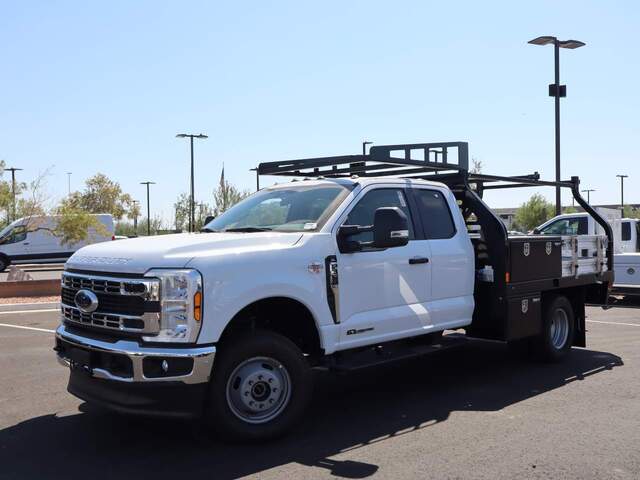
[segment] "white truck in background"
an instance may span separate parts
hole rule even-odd
[[[111,214],[95,214],[96,219],[102,224],[102,230],[90,229],[85,240],[69,244],[63,243],[61,239],[51,232],[57,227],[58,216],[54,215],[31,216],[17,219],[5,227],[0,232],[0,271],[4,271],[10,264],[41,263],[50,263],[65,262],[75,251],[90,244],[114,240],[114,222]]]
[[[630,218],[621,218],[621,210],[599,207],[594,209],[612,225],[614,240],[614,266],[615,280],[612,293],[626,297],[640,296],[640,219]],[[600,235],[604,232],[601,226],[586,212],[561,215],[554,217],[533,230],[535,234],[593,236]]]

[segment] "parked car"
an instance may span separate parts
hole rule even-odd
[[[503,223],[478,196],[490,186],[556,185],[569,188],[582,205],[577,176],[570,182],[540,182],[532,177],[502,177],[468,173],[468,144],[456,143],[374,146],[366,156],[344,156],[259,164],[258,172],[306,179],[264,188],[208,223],[202,232],[132,239],[87,246],[72,255],[62,276],[61,320],[55,339],[58,361],[71,369],[67,391],[82,399],[120,411],[201,418],[223,434],[243,439],[265,439],[285,433],[303,417],[313,390],[311,368],[348,371],[461,346],[471,337],[529,346],[544,361],[559,361],[569,354],[572,345],[586,346],[585,302],[604,303],[613,277],[610,249],[605,248],[612,236],[610,226],[594,212],[595,218],[604,226],[605,240],[586,244],[592,255],[577,272],[563,270],[560,236],[509,236]],[[461,333],[442,335],[452,328]]]
[[[114,223],[111,214],[100,214],[95,216],[104,228],[96,230],[91,229],[86,240],[70,244],[64,244],[59,237],[51,234],[56,225],[58,216],[35,216],[17,219],[0,231],[0,271],[4,270],[11,264],[65,262],[75,251],[84,246],[113,239]]]
[[[627,297],[631,300],[640,298],[640,220],[632,218],[621,218],[621,211],[616,209],[595,208],[610,223],[614,237],[614,260],[615,283],[612,290],[612,294]],[[603,230],[589,213],[581,212],[582,213],[565,214],[554,217],[533,230],[537,233],[552,235],[580,235],[585,237],[603,234]],[[573,256],[570,251],[567,256]]]

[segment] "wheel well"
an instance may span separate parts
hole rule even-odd
[[[305,353],[315,357],[322,354],[319,335],[313,316],[307,307],[298,301],[285,297],[272,297],[257,301],[247,306],[237,313],[221,334],[220,343],[224,341],[231,336],[260,328],[270,330],[280,334],[291,340]]]
[[[4,253],[0,253],[0,258],[7,268],[11,263],[9,257],[5,254]]]

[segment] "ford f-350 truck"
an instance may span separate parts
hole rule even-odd
[[[579,193],[579,181],[543,182],[537,174],[506,178],[468,172],[468,145],[462,142],[375,146],[367,154],[261,163],[258,174],[291,177],[295,180],[264,188],[210,222],[200,233],[139,238],[85,247],[68,259],[62,279],[61,324],[57,330],[55,348],[59,362],[71,368],[68,390],[81,399],[124,412],[204,418],[214,429],[241,439],[264,439],[285,433],[303,414],[312,395],[312,368],[346,371],[459,346],[469,337],[528,345],[543,360],[559,361],[575,346],[585,346],[585,302],[603,304],[613,280],[611,227],[595,212],[591,212],[607,235],[583,247],[589,249],[578,270],[563,268],[560,237],[548,236],[509,237],[503,224],[482,201],[484,190],[525,186],[558,186],[570,188],[579,204],[590,209]]]

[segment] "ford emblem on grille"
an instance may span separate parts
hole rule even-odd
[[[81,289],[75,294],[74,299],[75,304],[78,308],[80,310],[85,313],[89,313],[93,312],[97,309],[98,305],[98,299],[95,293],[89,290]]]

